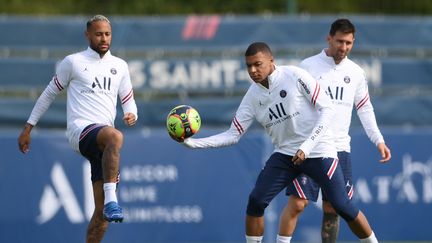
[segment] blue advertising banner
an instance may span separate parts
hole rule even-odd
[[[121,182],[118,189],[118,198],[124,209],[126,220],[121,224],[111,224],[103,242],[244,242],[244,220],[247,197],[264,162],[272,150],[271,144],[261,131],[252,130],[235,146],[217,149],[191,150],[171,140],[163,129],[125,131],[125,141],[121,157]],[[41,130],[35,129],[33,135],[31,151],[26,156],[17,151],[17,131],[2,131],[0,137],[2,152],[0,163],[0,207],[2,214],[0,221],[0,242],[83,242],[87,225],[93,209],[92,194],[88,162],[70,148],[63,131]],[[432,241],[429,220],[432,216],[432,153],[430,149],[431,130],[395,131],[385,129],[384,136],[392,151],[393,159],[389,164],[379,164],[379,154],[361,130],[354,130],[352,138],[352,154],[355,191],[354,198],[356,203],[367,216],[378,238],[383,241]],[[320,236],[321,213],[318,202],[309,206],[301,216],[293,240],[303,242],[319,242]],[[277,231],[279,215],[288,198],[282,192],[266,211],[266,242],[273,242]],[[343,221],[341,223],[340,240],[356,240]],[[207,136],[218,131],[203,129],[197,136]]]
[[[126,133],[124,147],[121,156],[121,181],[118,188],[118,198],[124,210],[126,219],[124,223],[110,226],[104,242],[216,242],[239,241],[243,240],[245,207],[249,191],[260,168],[264,150],[266,144],[259,132],[247,135],[237,147],[193,151],[171,140],[166,131],[137,131]],[[17,133],[3,132],[0,138],[3,153],[0,165],[0,187],[2,216],[0,220],[0,242],[84,242],[86,227],[93,210],[92,192],[88,162],[72,150],[62,132],[35,130],[33,137],[31,151],[24,156],[17,149]]]

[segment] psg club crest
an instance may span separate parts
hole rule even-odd
[[[346,83],[350,83],[350,77],[349,76],[345,76],[344,79],[345,84]]]
[[[285,98],[287,94],[288,93],[284,90],[281,90],[280,92],[280,96],[283,98]]]
[[[303,185],[305,185],[307,182],[308,181],[307,177],[303,176],[302,175],[300,183]]]
[[[115,68],[113,68],[109,71],[114,75],[117,73],[117,72]]]

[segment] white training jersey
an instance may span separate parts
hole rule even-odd
[[[337,158],[336,151],[332,136],[327,129],[334,113],[331,101],[312,76],[302,69],[292,66],[277,66],[269,78],[269,89],[257,83],[252,84],[243,98],[229,129],[222,133],[205,138],[189,138],[185,140],[185,145],[192,148],[202,148],[227,146],[238,142],[240,138],[247,130],[255,119],[262,125],[270,137],[275,147],[274,151],[293,156],[300,148],[308,158],[329,157]]]
[[[335,140],[337,151],[343,151],[350,152],[350,140],[349,131],[352,115],[353,105],[370,140],[376,145],[384,140],[377,125],[373,108],[369,95],[367,81],[363,69],[347,57],[338,64],[335,63],[332,57],[327,56],[324,49],[322,52],[314,56],[307,58],[300,63],[300,67],[308,71],[320,84],[330,97],[333,102],[336,111],[331,126]]]
[[[127,63],[123,60],[112,55],[109,50],[101,59],[98,53],[88,47],[87,50],[70,55],[64,58],[57,67],[56,73],[46,88],[37,101],[29,118],[28,123],[35,125],[48,108],[58,94],[65,89],[67,89],[67,129],[66,134],[73,148],[79,152],[79,138],[82,131],[86,126],[95,123],[114,126],[116,114],[117,99],[120,98],[122,108],[124,113],[133,113],[137,118],[137,108],[134,97]]]

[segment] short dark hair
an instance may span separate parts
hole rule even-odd
[[[335,32],[341,32],[345,34],[347,34],[352,33],[354,36],[355,32],[355,27],[351,22],[350,20],[343,18],[339,19],[338,19],[332,23],[329,33],[332,37],[333,36],[337,33]]]
[[[252,56],[260,52],[266,53],[272,55],[272,52],[270,48],[266,43],[262,42],[255,42],[251,44],[250,44],[246,51],[245,52],[245,56]]]
[[[104,21],[108,23],[109,25],[110,23],[110,22],[108,18],[102,15],[95,15],[88,20],[86,25],[87,29],[88,30],[94,21],[95,22],[100,21]]]

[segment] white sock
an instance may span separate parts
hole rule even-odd
[[[247,236],[246,234],[246,243],[260,243],[262,242],[263,236]]]
[[[278,233],[277,238],[277,243],[290,243],[292,238],[292,236],[280,236]]]
[[[363,239],[360,239],[360,242],[363,243],[378,243],[378,241],[373,231],[372,230],[372,234],[368,237]]]
[[[117,202],[116,189],[116,183],[104,183],[103,186],[104,193],[105,197],[104,201],[104,205],[112,201]]]

